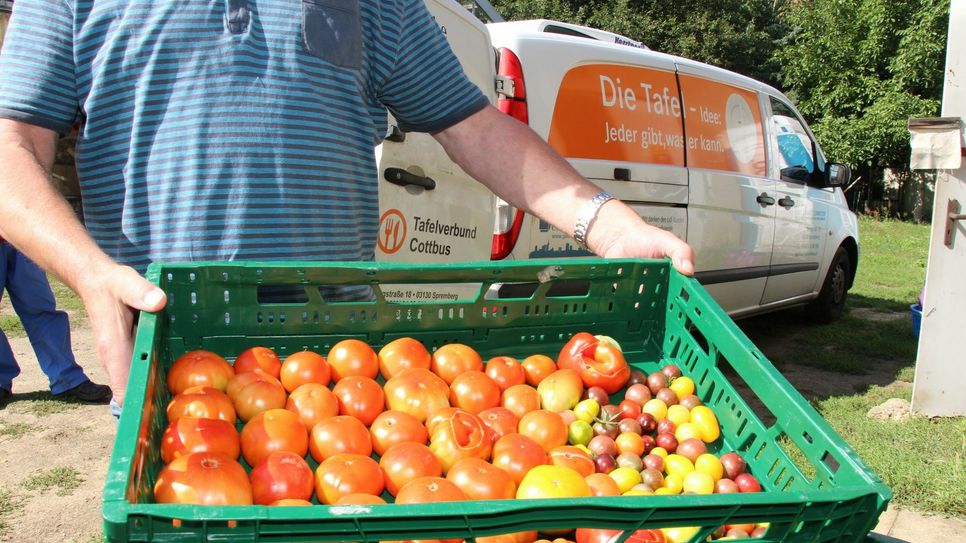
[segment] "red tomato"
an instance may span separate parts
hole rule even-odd
[[[215,452],[197,452],[176,458],[160,471],[154,487],[154,498],[157,503],[212,505],[253,505],[252,491],[248,476],[241,464],[225,455]]]
[[[371,439],[368,429],[356,418],[349,416],[336,416],[322,420],[312,428],[309,443],[309,452],[318,463],[339,453],[350,453],[368,456],[372,454],[372,446]]]
[[[286,357],[281,366],[280,375],[280,380],[286,390],[291,393],[300,386],[307,383],[316,383],[326,387],[331,381],[331,370],[328,364],[322,356],[314,352],[306,350],[293,353]]]
[[[340,414],[353,416],[359,419],[364,425],[369,426],[384,409],[385,405],[385,397],[382,387],[374,379],[360,376],[346,376],[338,381],[332,389],[333,394],[339,399]]]
[[[637,419],[640,415],[642,411],[642,405],[632,400],[624,399],[617,405],[620,412],[621,419]]]
[[[226,389],[227,394],[235,408],[239,419],[246,422],[260,413],[269,409],[284,408],[286,404],[286,391],[278,379],[258,369],[254,369],[237,375],[230,380]]]
[[[249,476],[251,483],[254,503],[260,505],[268,505],[283,499],[292,499],[309,500],[314,492],[313,472],[303,457],[291,452],[283,451],[274,451],[253,468]]]
[[[575,533],[576,543],[615,543],[623,533],[622,530],[599,529],[587,528],[578,528]],[[644,529],[635,531],[624,541],[631,543],[665,543],[666,539],[662,531],[657,529]]]
[[[558,370],[556,363],[549,356],[538,354],[525,358],[521,363],[525,373],[527,384],[536,387],[547,376]]]
[[[538,531],[527,531],[523,532],[517,532],[506,534],[502,534],[494,536],[479,536],[475,538],[477,543],[533,543],[537,541],[538,535]]]
[[[368,456],[359,454],[341,453],[328,458],[321,462],[315,472],[315,484],[317,499],[324,504],[333,504],[346,495],[357,493],[363,493],[378,496],[384,491],[384,478],[377,462]]]
[[[420,477],[405,484],[397,493],[395,503],[400,504],[447,502],[452,501],[465,501],[467,497],[456,484],[441,477]]]
[[[549,453],[549,458],[550,464],[568,467],[586,477],[596,472],[596,466],[594,460],[591,455],[579,447],[564,445],[552,449]]]
[[[508,472],[482,459],[476,458],[462,458],[448,472],[446,478],[456,484],[470,500],[511,499],[515,497],[516,483]]]
[[[211,387],[199,387],[190,387],[174,397],[169,403],[166,410],[168,421],[172,423],[182,416],[190,416],[200,418],[211,418],[223,420],[234,424],[237,418],[235,409],[229,397],[223,392]]]
[[[415,368],[430,369],[432,356],[423,344],[411,337],[403,337],[394,340],[382,347],[378,353],[379,372],[387,380],[406,369]]]
[[[332,377],[336,382],[345,377],[354,375],[375,379],[379,372],[379,366],[377,354],[367,343],[356,339],[348,339],[336,343],[330,350],[326,358],[331,370]]]
[[[471,413],[476,414],[486,409],[500,405],[501,397],[501,389],[486,373],[479,371],[466,371],[456,376],[450,386],[450,404]]]
[[[617,496],[621,495],[621,491],[616,481],[611,477],[604,473],[597,472],[586,476],[585,480],[590,488],[593,496]]]
[[[166,380],[168,390],[174,395],[180,394],[189,388],[200,386],[212,387],[224,392],[228,382],[235,373],[233,367],[222,357],[215,353],[204,350],[196,350],[187,352],[178,357],[167,371]]]
[[[439,461],[433,453],[426,445],[412,442],[404,442],[391,446],[380,459],[379,464],[384,476],[386,489],[391,495],[396,496],[400,488],[408,482],[417,478],[427,476],[433,476],[438,477],[442,475],[442,467]]]
[[[429,437],[428,430],[419,420],[410,414],[399,411],[388,410],[378,415],[369,428],[374,452],[381,457],[390,447],[399,443],[410,442],[425,444]]]
[[[384,386],[387,407],[391,410],[403,411],[417,418],[420,422],[424,422],[430,415],[439,409],[449,406],[449,388],[445,381],[428,370],[420,368],[413,368],[402,371],[388,380]]]
[[[562,418],[558,414],[548,410],[542,409],[527,413],[520,420],[518,427],[518,432],[523,435],[529,437],[539,444],[547,453],[557,447],[567,445],[568,434]]]
[[[481,357],[473,348],[463,344],[454,343],[443,345],[432,354],[431,370],[438,375],[449,385],[460,374],[467,371],[482,371],[484,367]]]
[[[295,389],[289,396],[286,402],[285,408],[295,413],[299,416],[307,430],[311,430],[314,425],[322,420],[339,414],[339,399],[325,386],[318,383],[307,383]]]
[[[503,392],[502,397],[502,406],[511,411],[518,419],[523,417],[527,413],[535,410],[540,409],[540,397],[536,388],[528,384],[512,385]]]
[[[630,377],[630,368],[619,348],[612,344],[600,341],[594,336],[586,332],[579,332],[573,336],[563,348],[558,356],[557,363],[558,367],[570,369],[579,373],[585,387],[599,386],[605,390],[608,394],[612,394],[622,389]]]
[[[249,466],[255,466],[267,457],[272,451],[288,451],[304,457],[308,449],[308,433],[298,415],[286,409],[270,409],[256,415],[241,430],[240,437],[242,454]]]
[[[519,420],[515,414],[507,408],[498,406],[482,411],[478,415],[489,431],[491,441],[494,442],[504,435],[517,432]]]
[[[492,448],[492,444],[486,427],[478,417],[468,412],[457,409],[448,419],[441,421],[430,430],[430,448],[440,460],[444,475],[460,459],[468,457],[489,458]]]
[[[163,433],[161,444],[161,458],[165,464],[170,463],[174,458],[195,452],[220,452],[233,459],[237,459],[240,453],[240,445],[239,436],[234,424],[220,419],[200,418],[188,416],[182,416],[170,424]]]
[[[547,464],[549,460],[547,453],[541,446],[530,438],[517,433],[512,433],[502,437],[493,445],[492,458],[492,463],[510,474],[516,484],[520,483],[527,472],[535,466]]]
[[[526,374],[523,367],[515,358],[507,356],[498,356],[490,359],[486,364],[485,369],[485,373],[500,387],[501,391],[505,390],[511,386],[526,383]]]
[[[282,362],[272,349],[261,346],[255,346],[242,351],[236,358],[233,365],[235,373],[238,374],[257,369],[261,370],[276,378],[279,378]]]

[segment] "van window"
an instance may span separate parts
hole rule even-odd
[[[720,82],[682,73],[679,77],[684,104],[687,163],[688,167],[721,170],[763,177],[766,173],[764,142],[760,109],[756,92]]]
[[[774,145],[777,149],[776,157],[781,177],[784,181],[806,183],[815,171],[815,147],[805,128],[804,123],[788,105],[774,97],[770,97],[772,116],[771,120]]]

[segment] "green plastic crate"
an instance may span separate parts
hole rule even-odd
[[[103,495],[104,530],[107,541],[236,541],[241,542],[368,541],[470,537],[533,529],[600,527],[624,529],[701,526],[691,541],[703,541],[718,525],[770,521],[764,541],[813,542],[864,540],[891,498],[891,492],[743,334],[697,282],[674,272],[667,261],[577,259],[418,266],[382,263],[209,263],[153,265],[146,276],[168,293],[168,307],[161,313],[140,315],[129,385]],[[160,470],[159,443],[165,424],[164,408],[170,397],[164,385],[165,369],[183,352],[204,347],[232,358],[248,346],[271,346],[282,356],[307,348],[325,354],[333,343],[350,337],[364,340],[376,348],[400,336],[413,336],[431,349],[454,341],[473,346],[484,358],[505,353],[521,358],[539,352],[555,357],[568,338],[579,330],[608,335],[619,341],[629,362],[649,373],[673,362],[696,381],[697,394],[718,414],[723,438],[708,448],[713,452],[740,451],[765,489],[764,493],[485,501],[418,505],[278,507],[206,507],[152,503],[152,487]],[[468,299],[453,301],[388,302],[381,290],[424,292],[420,285],[451,283],[477,293]],[[374,302],[325,303],[318,287],[368,284],[373,290]],[[258,303],[268,286],[296,286],[301,298],[291,303]],[[513,285],[517,298],[505,299],[488,295],[501,285]]]

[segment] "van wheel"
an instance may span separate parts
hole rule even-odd
[[[827,324],[837,320],[842,314],[846,300],[848,280],[851,272],[851,263],[847,251],[842,247],[838,247],[818,297],[806,307],[806,313],[810,320],[819,323]]]

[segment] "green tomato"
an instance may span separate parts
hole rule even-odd
[[[593,422],[600,412],[600,405],[595,399],[586,399],[579,402],[573,409],[577,419],[589,423]]]
[[[589,422],[581,420],[576,420],[569,425],[568,430],[568,441],[571,445],[582,446],[586,446],[594,436],[594,432],[592,427]]]

